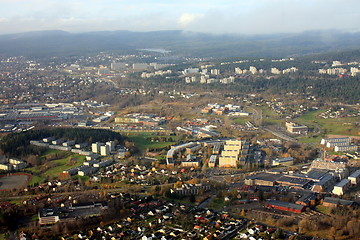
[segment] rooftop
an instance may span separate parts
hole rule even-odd
[[[350,206],[354,204],[354,201],[347,200],[336,198],[329,197],[325,197],[323,201],[325,203],[340,204],[338,205]]]
[[[264,173],[259,173],[245,177],[248,179],[264,180],[267,181],[275,181],[281,177],[283,175],[278,174]]]
[[[348,179],[343,179],[342,181],[338,183],[335,187],[343,187],[349,183],[351,181]]]
[[[351,177],[352,178],[356,178],[360,176],[360,170],[358,170],[356,171],[349,176],[349,179]]]
[[[268,204],[281,207],[289,208],[298,210],[302,210],[304,207],[304,206],[297,204],[286,202],[275,200],[270,200],[269,199]]]

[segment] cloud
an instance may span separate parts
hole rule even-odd
[[[175,1],[163,0],[50,0],[0,0],[0,34],[38,30],[60,29],[65,31],[78,32],[104,30],[127,30],[138,31],[171,30],[175,29],[188,31],[218,33],[243,33],[248,34],[290,32],[297,32],[309,30],[321,30],[328,29],[360,31],[360,15],[358,10],[360,6],[360,0],[234,0],[180,0]]]
[[[178,20],[178,24],[179,22],[180,26],[185,27],[192,23],[193,22],[204,16],[203,14],[195,14],[187,13],[183,13]]]

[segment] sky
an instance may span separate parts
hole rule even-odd
[[[360,31],[360,0],[0,0],[0,34],[47,30],[62,30],[75,33],[79,32],[119,30],[142,31],[179,30],[220,34],[228,33],[235,34],[261,34],[301,32],[311,30],[337,30],[355,32]]]

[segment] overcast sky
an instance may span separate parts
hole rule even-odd
[[[158,30],[180,30],[215,33],[231,33],[250,34],[296,32],[300,32],[308,30],[325,30],[360,31],[360,0],[0,0],[0,34],[45,30],[63,30],[71,32],[79,32],[111,30],[151,31]]]

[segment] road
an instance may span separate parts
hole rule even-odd
[[[263,127],[261,128],[271,133],[276,136],[285,140],[293,142],[297,142],[297,140],[284,134],[270,129]]]

